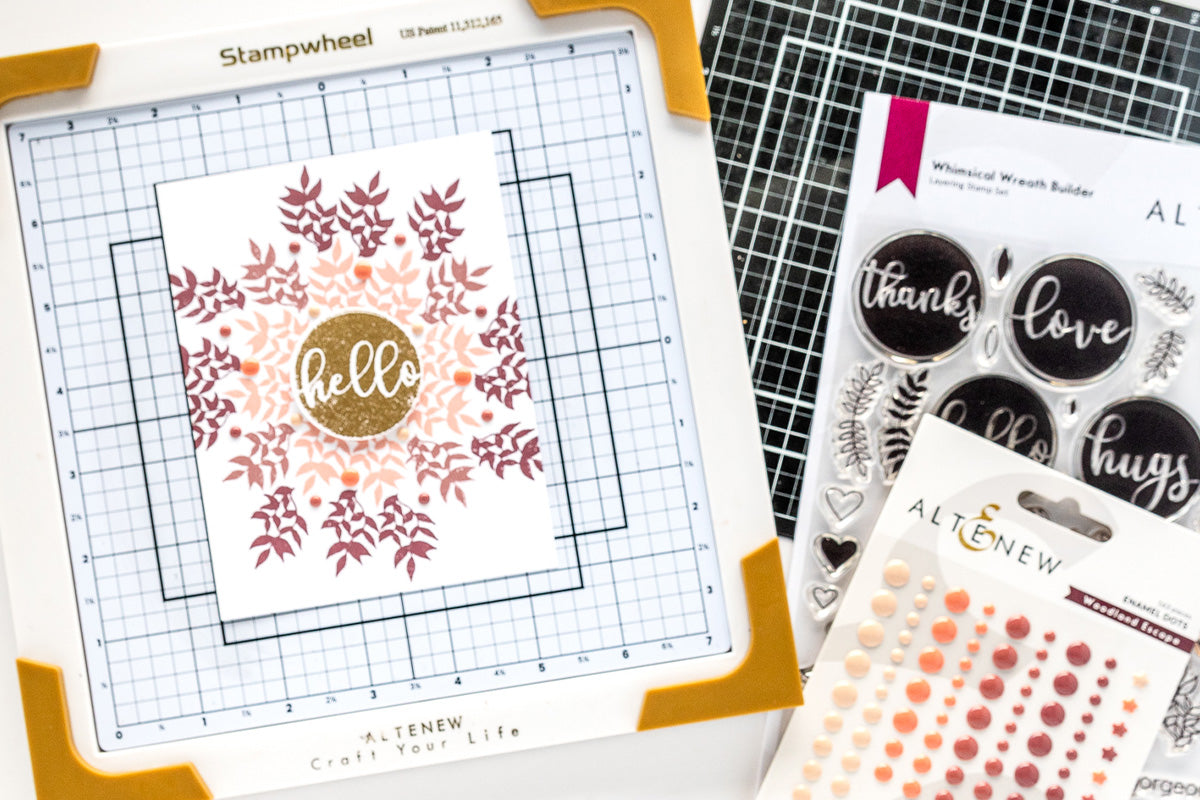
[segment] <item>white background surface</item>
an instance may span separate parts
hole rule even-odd
[[[452,797],[589,798],[752,798],[759,773],[764,714],[427,768],[420,768],[270,795],[277,798],[305,800],[337,795],[363,797]],[[103,0],[39,0],[7,3],[0,32],[0,56],[91,42],[106,43],[156,37],[205,28],[232,27],[381,5],[364,0],[343,0],[334,7],[318,0],[207,0],[202,4],[171,0]],[[13,626],[7,610],[7,590],[0,576],[0,785],[5,799],[21,800],[34,797],[14,663]],[[708,0],[692,0],[697,26],[704,24]],[[5,269],[19,269],[22,265],[8,264]]]

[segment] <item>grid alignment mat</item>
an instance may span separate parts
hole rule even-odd
[[[14,125],[8,131],[18,191],[99,742],[110,749],[718,653],[731,647],[694,427],[676,424],[692,415],[657,198],[649,152],[632,35],[621,34],[86,115]],[[159,182],[478,130],[493,133],[559,556],[554,570],[231,622],[219,621],[153,186]]]
[[[1167,140],[1200,141],[1200,12],[1162,3],[1073,0],[1033,3],[1022,0],[971,0],[962,4],[924,0],[823,0],[798,5],[778,0],[715,0],[702,40],[714,136],[761,428],[779,534],[791,537],[795,529],[836,259],[863,93],[874,91]]]

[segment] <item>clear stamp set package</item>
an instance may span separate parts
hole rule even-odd
[[[892,488],[814,666],[803,707],[794,713],[758,798],[886,800],[1125,800],[1142,780],[1142,766],[1158,738],[1158,721],[1172,701],[1200,629],[1200,584],[1194,580],[1200,537],[1157,516],[929,414],[921,422],[905,466]]]
[[[1200,248],[1200,149],[986,112],[873,94],[864,101],[839,257],[829,307],[829,324],[802,492],[790,583],[800,662],[811,665],[924,416],[935,416],[1195,532],[1200,524],[1200,357],[1192,352],[1200,342],[1200,267],[1195,256]],[[1163,753],[1188,752],[1199,736],[1171,737],[1163,724]],[[1186,700],[1197,709],[1190,724],[1200,730],[1200,685]]]

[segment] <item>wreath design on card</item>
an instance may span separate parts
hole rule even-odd
[[[238,444],[224,480],[262,494],[245,554],[259,569],[284,568],[308,548],[319,548],[336,576],[352,573],[354,567],[385,558],[412,581],[420,562],[436,558],[439,507],[472,504],[472,484],[485,474],[504,480],[532,479],[543,470],[538,436],[529,421],[514,411],[514,400],[531,393],[516,298],[486,303],[491,266],[457,246],[466,229],[461,210],[471,202],[457,179],[398,202],[380,170],[338,193],[304,165],[295,180],[264,202],[278,202],[280,228],[247,239],[245,263],[198,269],[183,265],[169,274],[175,313],[203,330],[198,346],[180,348],[194,446],[203,452],[227,436]]]

